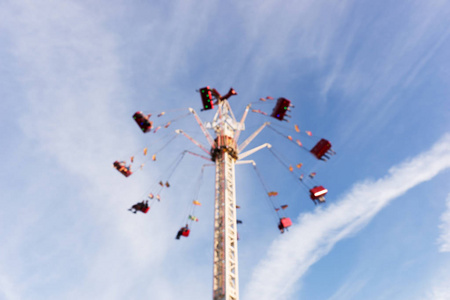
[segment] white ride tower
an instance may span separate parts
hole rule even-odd
[[[211,150],[211,156],[216,165],[215,180],[215,210],[214,253],[213,290],[213,300],[239,300],[237,232],[236,208],[235,185],[235,163],[237,159],[237,148],[235,136],[239,125],[236,121],[229,106],[228,101],[224,100],[219,105],[219,109],[213,120],[212,126],[216,134],[215,145]]]
[[[209,151],[186,133],[179,129],[176,133],[182,133],[201,149],[211,155],[211,160],[215,162],[215,212],[214,245],[213,288],[213,300],[239,300],[239,294],[237,231],[235,183],[235,165],[255,162],[239,160],[263,148],[272,146],[267,143],[241,154],[244,148],[250,143],[269,122],[265,123],[249,137],[238,147],[237,143],[240,133],[245,127],[244,123],[250,107],[248,104],[240,122],[237,122],[227,100],[218,100],[218,110],[212,122],[203,123],[191,107],[190,111],[194,115],[211,147]],[[214,140],[206,129],[214,129],[216,136]]]

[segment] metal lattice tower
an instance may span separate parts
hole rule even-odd
[[[237,143],[240,133],[245,127],[244,123],[250,107],[248,104],[240,122],[236,121],[228,101],[224,99],[218,101],[218,110],[212,122],[203,123],[193,109],[189,109],[196,119],[211,147],[209,151],[186,133],[181,130],[175,132],[183,134],[201,149],[210,155],[215,164],[215,206],[214,250],[213,283],[213,300],[239,300],[239,294],[237,231],[235,181],[235,165],[249,163],[256,164],[252,161],[243,161],[242,159],[265,147],[271,148],[270,144],[265,144],[243,153],[244,148],[250,143],[269,122],[265,123],[249,137],[238,147]],[[214,140],[206,129],[213,129],[216,135]]]
[[[227,101],[223,101],[219,106],[219,110],[215,117],[212,125],[216,134],[215,146],[211,151],[212,159],[215,160],[216,169],[215,176],[215,214],[214,247],[214,260],[213,295],[213,300],[236,300],[239,298],[238,279],[238,260],[236,210],[235,183],[235,163],[237,159],[237,148],[235,138],[235,134],[238,124],[233,117]]]

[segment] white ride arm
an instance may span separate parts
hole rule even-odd
[[[250,150],[239,155],[239,159],[242,159],[262,149],[266,147],[270,149],[272,147],[271,144],[267,143],[261,145]]]
[[[204,151],[209,155],[210,155],[210,151],[209,151],[202,145],[197,141],[186,133],[180,129],[178,129],[174,131],[178,134],[181,133],[197,146]]]
[[[244,124],[246,118],[249,110],[251,106],[251,104],[248,104],[245,110],[241,120],[240,122],[237,130],[234,137],[237,142],[240,134]]]
[[[211,135],[206,129],[203,124],[201,120],[193,108],[189,108],[189,110],[194,116],[201,129],[208,141],[211,147],[212,148],[213,148],[215,144],[214,140]]]
[[[249,143],[264,129],[264,127],[270,124],[270,122],[266,122],[259,128],[249,137],[240,145],[238,149],[238,153],[242,152]]]
[[[243,161],[238,161],[237,160],[236,165],[248,164],[252,164],[253,166],[257,166],[256,165],[255,161],[251,160],[245,160]]]

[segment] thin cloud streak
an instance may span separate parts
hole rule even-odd
[[[293,226],[289,233],[273,242],[266,258],[259,263],[253,273],[252,279],[245,293],[245,299],[274,299],[291,295],[296,287],[295,283],[301,278],[312,265],[329,252],[337,242],[356,233],[361,229],[383,208],[393,200],[417,185],[431,179],[442,171],[450,167],[450,134],[446,134],[430,150],[394,167],[389,170],[388,175],[374,182],[365,182],[355,184],[351,191],[342,197],[340,201],[325,208],[317,208],[314,213],[303,214],[298,217],[298,225]]]
[[[21,297],[17,291],[19,290],[7,277],[2,274],[0,274],[0,297],[3,299],[7,299],[12,300],[21,299]]]
[[[23,220],[18,219],[12,225],[15,235],[9,235],[1,243],[12,255],[0,255],[0,285],[0,295],[12,300],[25,298],[42,299],[54,298],[65,299],[136,299],[159,293],[154,299],[181,299],[186,293],[197,299],[211,288],[204,280],[191,284],[192,278],[176,281],[189,287],[182,290],[171,290],[174,279],[168,252],[176,245],[175,238],[174,214],[167,201],[153,208],[148,216],[133,215],[125,210],[139,195],[126,186],[124,178],[110,167],[120,150],[139,147],[138,140],[146,137],[138,134],[131,136],[122,125],[123,112],[128,112],[125,103],[129,97],[122,73],[124,62],[120,49],[120,39],[101,22],[106,16],[93,15],[88,7],[72,2],[34,6],[26,2],[16,2],[10,10],[18,10],[17,15],[9,15],[5,33],[11,40],[10,51],[20,69],[20,82],[24,92],[22,121],[23,139],[33,145],[33,153],[39,154],[41,159],[51,159],[53,165],[67,173],[67,178],[80,179],[71,183],[75,188],[65,201],[53,202],[50,196],[34,198],[21,207]],[[149,178],[140,173],[130,181],[136,191],[146,191]],[[59,211],[72,211],[62,225],[52,203],[57,203]],[[51,248],[51,253],[32,243],[40,236]],[[197,278],[210,272],[200,273],[199,268],[191,272]],[[176,266],[182,270],[188,263],[182,261]],[[46,254],[41,257],[30,259],[36,252]],[[12,263],[20,252],[20,265]],[[49,282],[58,288],[44,289]],[[65,195],[68,190],[60,190],[59,195]],[[73,206],[86,208],[73,211]],[[153,173],[162,173],[154,166]],[[47,187],[39,182],[38,187]],[[167,290],[159,291],[163,285]],[[127,124],[132,119],[129,114]],[[133,124],[133,132],[138,132]],[[58,223],[57,229],[51,226]],[[30,270],[31,266],[40,266]]]
[[[25,223],[19,219],[14,224],[20,234],[1,239],[5,249],[15,248],[11,256],[0,255],[0,268],[7,271],[0,274],[0,299],[3,294],[8,299],[28,298],[32,294],[35,300],[47,298],[40,288],[49,282],[57,282],[59,287],[44,291],[62,299],[123,299],[126,292],[133,289],[135,274],[145,271],[150,264],[155,269],[170,243],[161,237],[168,235],[168,229],[143,229],[146,224],[124,212],[128,204],[124,200],[132,197],[118,183],[118,175],[110,170],[110,163],[121,143],[133,146],[137,141],[127,136],[114,119],[124,108],[118,101],[126,92],[120,73],[122,63],[117,47],[117,37],[104,28],[100,20],[101,16],[92,14],[87,8],[72,2],[34,6],[27,2],[17,2],[10,8],[18,14],[8,16],[6,34],[11,40],[11,52],[20,69],[21,81],[24,92],[22,119],[23,139],[34,145],[33,151],[47,158],[73,178],[82,178],[74,183],[81,190],[75,205],[89,208],[75,217],[71,215],[66,222],[60,222],[54,207],[69,212],[73,203],[62,201],[49,207],[50,200],[38,197],[24,204],[22,216],[25,220],[33,219]],[[44,246],[34,245],[35,237],[41,237],[53,252],[38,257],[35,253],[44,253]],[[153,219],[164,227],[170,225],[156,215]],[[20,265],[12,263],[20,252]],[[156,244],[147,239],[148,235],[161,242]],[[53,228],[48,220],[52,220],[59,227]],[[61,191],[62,199],[68,191]],[[20,295],[12,293],[20,289]],[[76,276],[68,270],[75,270]],[[37,289],[42,292],[37,296]],[[95,243],[88,242],[92,238]],[[147,185],[141,184],[142,189]]]
[[[449,264],[443,264],[438,272],[434,276],[430,278],[428,286],[431,288],[423,294],[416,298],[417,300],[421,299],[430,300],[446,300],[450,299],[450,285],[448,284],[450,281],[450,276],[448,272]]]
[[[440,243],[439,252],[450,252],[450,193],[447,197],[446,202],[446,207],[447,207],[446,211],[442,214],[441,219],[442,223],[439,226],[441,233],[438,241],[439,245]]]
[[[366,286],[370,279],[366,272],[359,271],[353,273],[346,281],[344,284],[339,287],[339,288],[328,300],[351,299],[355,299],[355,295],[356,295]]]

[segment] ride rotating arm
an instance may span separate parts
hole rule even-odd
[[[203,124],[201,120],[193,108],[189,108],[189,110],[194,116],[202,131],[207,139],[209,143],[211,148],[213,148],[215,144],[215,143],[211,135],[206,129]]]
[[[255,161],[251,160],[245,160],[241,161],[238,161],[237,160],[236,165],[251,164],[254,166],[256,166],[256,165]]]
[[[242,159],[262,149],[266,147],[270,149],[272,146],[272,145],[268,143],[264,143],[266,144],[261,145],[250,150],[239,155],[239,159]]]
[[[264,129],[264,127],[270,124],[270,122],[266,122],[259,128],[249,137],[239,146],[238,150],[239,154],[242,150],[244,150],[246,146],[248,146],[249,143]]]
[[[249,110],[251,106],[251,104],[248,104],[243,115],[238,127],[238,130],[236,132],[234,137],[237,142],[239,138],[239,136],[244,125],[245,120],[247,116]]]
[[[202,145],[197,141],[186,133],[180,129],[178,129],[174,131],[178,134],[181,133],[197,146],[204,151],[209,155],[210,155],[210,151],[209,151]]]

